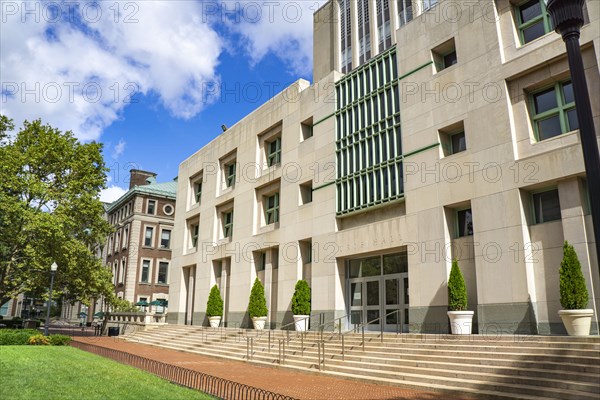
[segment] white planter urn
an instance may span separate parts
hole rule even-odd
[[[593,309],[582,309],[580,310],[559,310],[558,313],[561,318],[569,336],[589,336],[590,333],[591,321],[593,314]]]
[[[457,335],[470,335],[472,332],[472,320],[474,315],[474,311],[463,310],[465,311],[448,311],[447,313],[450,320],[451,329],[451,333]]]
[[[264,317],[252,317],[252,321],[253,323],[254,329],[259,330],[260,330],[264,329],[267,318],[266,316]]]
[[[212,328],[218,328],[220,324],[222,316],[212,316],[212,317],[208,317],[211,329]]]
[[[294,315],[295,330],[301,332],[306,331],[308,330],[309,320],[309,315]]]

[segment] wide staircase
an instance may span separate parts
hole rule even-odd
[[[473,335],[465,336],[412,334],[313,332],[298,333],[294,331],[272,330],[257,331],[233,328],[210,328],[193,326],[170,325],[129,335],[126,340],[165,348],[211,356],[309,371],[371,382],[478,398],[503,399],[569,399],[596,400],[600,398],[600,337],[530,336],[487,336]]]

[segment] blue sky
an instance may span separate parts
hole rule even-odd
[[[24,119],[40,119],[63,130],[72,130],[80,140],[98,140],[105,144],[104,156],[109,169],[108,188],[103,194],[103,200],[112,201],[127,189],[128,170],[133,167],[157,172],[159,181],[171,180],[176,176],[179,163],[221,133],[221,124],[231,126],[285,87],[300,78],[312,80],[312,14],[324,1],[239,2],[233,1],[134,1],[16,2],[1,0],[1,30],[0,79],[2,86],[1,112],[14,119],[18,127]]]

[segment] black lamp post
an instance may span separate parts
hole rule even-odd
[[[575,100],[577,117],[579,124],[580,136],[587,178],[596,248],[597,259],[600,268],[600,159],[590,100],[583,64],[579,40],[580,36],[580,29],[584,22],[583,9],[585,0],[546,0],[547,9],[551,17],[553,26],[557,33],[561,34],[566,46],[569,65]]]
[[[49,297],[47,303],[47,311],[45,324],[44,331],[44,335],[47,336],[49,335],[49,329],[50,311],[52,299],[52,294],[54,278],[56,271],[58,267],[56,263],[54,262],[53,262],[50,269],[51,269],[51,277],[50,286]]]

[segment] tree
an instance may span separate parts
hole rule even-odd
[[[68,301],[87,301],[91,298],[107,294],[113,290],[110,280],[110,272],[94,254],[112,228],[102,217],[104,210],[98,194],[105,186],[105,174],[107,170],[101,152],[103,146],[99,143],[80,143],[70,131],[62,132],[38,120],[31,122],[25,121],[20,131],[15,135],[8,134],[14,127],[11,120],[1,115],[0,120],[0,305],[22,292],[40,297],[46,293],[49,283],[49,267],[55,261],[59,267],[55,279],[56,295]]]
[[[581,269],[581,265],[573,246],[565,241],[563,248],[563,259],[559,270],[560,290],[560,302],[563,308],[567,310],[573,310],[586,309],[588,302],[588,293],[584,276]]]
[[[448,283],[448,302],[450,311],[463,311],[467,309],[467,294],[465,282],[456,259],[453,259],[452,265]]]
[[[252,288],[249,300],[249,305],[248,310],[251,318],[258,317],[264,317],[268,315],[268,310],[266,305],[266,301],[264,293],[264,288],[262,284],[258,278],[256,278]]]
[[[206,311],[207,317],[223,317],[223,302],[218,286],[214,285],[211,289],[208,299],[207,304],[207,309]]]
[[[305,280],[299,280],[295,286],[295,290],[294,294],[292,298],[292,313],[295,315],[310,315],[311,309],[311,290],[308,284]]]

